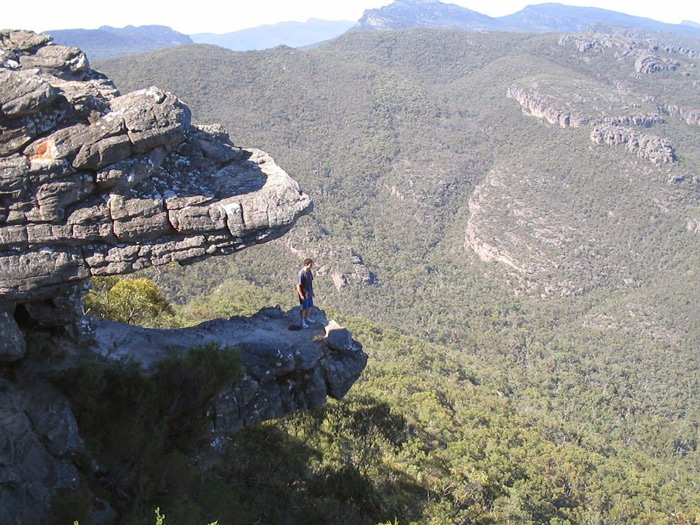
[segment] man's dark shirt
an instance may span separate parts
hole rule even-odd
[[[307,270],[303,267],[299,272],[297,279],[297,285],[301,285],[305,297],[308,297],[309,295],[313,296],[313,275],[311,270]]]

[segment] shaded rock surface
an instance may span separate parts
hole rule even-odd
[[[333,321],[328,322],[323,312],[317,312],[317,323],[304,330],[290,330],[299,320],[297,309],[285,313],[278,308],[265,308],[251,318],[233,317],[227,320],[221,319],[206,322],[191,328],[172,330],[145,329],[105,320],[95,321],[95,351],[106,359],[135,361],[146,373],[165,357],[183,353],[189,349],[209,343],[215,343],[239,352],[244,373],[243,379],[220,393],[215,404],[212,431],[213,435],[233,433],[248,424],[285,415],[297,410],[318,408],[325,403],[327,395],[339,400],[347,393],[366,365],[367,359],[360,343],[353,340],[350,332]]]
[[[256,422],[281,417],[294,411],[317,408],[324,404],[328,396],[341,399],[358,378],[367,363],[367,356],[348,331],[333,321],[328,322],[322,311],[315,312],[318,322],[306,330],[289,330],[289,326],[298,323],[298,310],[284,312],[277,308],[265,308],[250,318],[235,317],[210,321],[188,329],[174,330],[146,329],[106,320],[92,320],[93,339],[88,347],[64,341],[51,351],[51,361],[60,361],[61,368],[69,369],[86,357],[117,365],[125,361],[137,363],[145,375],[150,374],[161,360],[186,353],[190,349],[209,343],[218,343],[223,350],[239,353],[243,376],[219,391],[210,413],[209,438],[214,448],[218,440]],[[83,440],[69,402],[63,394],[48,381],[53,371],[44,365],[35,366],[11,381],[0,376],[0,523],[47,523],[54,495],[90,490],[85,478],[104,477],[110,475],[95,460]],[[115,515],[109,503],[96,498],[93,512],[97,523],[110,523]]]
[[[54,495],[78,490],[82,483],[81,470],[97,470],[96,466],[78,432],[78,427],[68,402],[57,389],[42,381],[16,384],[0,377],[0,502],[0,522],[6,524],[44,523]]]

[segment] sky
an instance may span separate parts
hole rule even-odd
[[[211,33],[220,34],[283,21],[305,21],[311,18],[358,21],[365,10],[389,5],[394,0],[273,0],[197,0],[193,2],[177,2],[158,0],[121,0],[117,3],[103,3],[98,0],[0,0],[0,29],[27,29],[39,32],[55,29],[94,29],[104,25],[120,28],[129,25],[164,25],[184,34]],[[602,8],[670,23],[679,23],[685,19],[700,23],[700,2],[687,0],[549,0],[561,4]],[[522,10],[525,6],[546,2],[537,0],[442,0],[493,17],[503,16]],[[188,5],[179,9],[175,4]]]

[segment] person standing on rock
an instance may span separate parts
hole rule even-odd
[[[303,266],[298,274],[296,282],[296,288],[300,303],[300,316],[302,328],[308,328],[309,324],[316,322],[310,316],[313,305],[313,299],[314,295],[313,288],[313,274],[311,270],[314,262],[308,258],[303,261]]]

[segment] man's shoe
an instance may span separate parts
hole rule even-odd
[[[306,320],[307,323],[310,324],[315,324],[317,322],[314,318],[310,317],[309,316]]]
[[[302,328],[308,328],[309,326],[309,325],[306,320],[302,320],[301,324]]]

